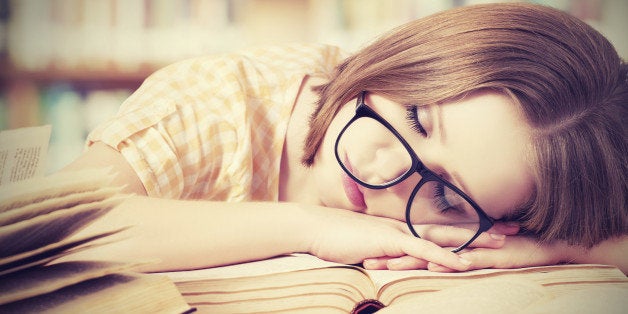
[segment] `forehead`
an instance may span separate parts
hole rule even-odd
[[[499,93],[482,91],[474,93],[458,100],[437,106],[439,121],[439,140],[444,150],[445,168],[450,172],[457,184],[473,198],[491,217],[500,218],[525,201],[532,191],[532,179],[527,152],[531,146],[531,128],[525,121],[517,105],[508,97]]]

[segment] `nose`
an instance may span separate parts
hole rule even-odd
[[[400,149],[388,147],[381,147],[371,152],[370,160],[367,167],[362,168],[360,173],[366,180],[368,182],[375,184],[386,184],[398,179],[407,173],[411,165],[411,158],[405,149]]]
[[[411,165],[411,161],[407,152],[396,147],[390,147],[386,148],[382,148],[377,150],[375,154],[375,164],[378,169],[378,173],[383,181],[392,181],[406,174]]]

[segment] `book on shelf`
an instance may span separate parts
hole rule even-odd
[[[24,142],[23,132],[10,132],[7,140],[5,132],[1,138],[14,145],[3,146],[10,156],[29,147],[29,158],[6,163],[6,158],[0,161],[0,169],[14,173],[9,178],[24,178],[20,180],[8,180],[0,186],[0,292],[0,313],[121,312],[163,312],[180,313],[191,310],[171,280],[162,275],[136,273],[132,270],[143,263],[133,263],[106,261],[76,261],[56,262],[60,258],[79,251],[93,249],[115,240],[112,236],[121,234],[127,228],[123,228],[77,237],[72,236],[92,222],[108,212],[128,196],[121,194],[119,188],[111,187],[112,175],[105,169],[88,170],[77,172],[58,173],[50,176],[36,176],[34,169],[41,169],[43,151],[28,146],[34,143]],[[41,131],[44,136],[49,135],[49,127],[24,130],[35,134]]]
[[[588,307],[596,308],[595,313],[619,313],[628,307],[628,278],[616,267],[604,265],[561,265],[505,270],[491,269],[457,273],[436,273],[424,270],[408,271],[368,271],[358,266],[331,263],[306,254],[294,254],[266,260],[209,269],[164,273],[173,280],[187,302],[202,313],[314,312],[333,313],[372,313],[376,311],[398,313],[499,313],[510,312],[514,309],[524,309],[534,312],[557,307],[562,310],[552,313],[562,313]]]

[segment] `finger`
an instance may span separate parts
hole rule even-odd
[[[363,266],[365,269],[372,270],[384,270],[388,269],[387,266],[387,262],[390,258],[386,257],[382,257],[380,258],[373,258],[365,259],[363,262]]]
[[[406,240],[402,242],[401,250],[407,255],[433,262],[457,270],[465,270],[470,266],[470,261],[465,260],[449,250],[444,249],[432,242],[423,239],[411,237],[410,236],[405,238]]]
[[[473,269],[488,268],[515,268],[527,266],[534,266],[555,264],[561,261],[561,252],[554,246],[544,246],[540,245],[533,240],[523,238],[509,237],[512,241],[502,249],[489,249],[481,248],[475,249],[459,254],[465,259],[472,261],[473,265]]]
[[[473,266],[469,269],[478,269],[493,268],[499,266],[500,260],[507,258],[501,254],[499,250],[483,249],[475,249],[470,251],[469,251],[458,254],[463,258],[470,261]]]
[[[435,243],[441,246],[446,246],[457,247],[463,244],[473,237],[476,233],[476,231],[456,226],[446,225],[423,225],[421,228],[421,234],[422,238]],[[474,247],[499,248],[503,246],[505,239],[505,235],[497,233],[484,232],[477,237],[469,246]]]
[[[498,233],[484,232],[478,236],[468,247],[481,248],[501,248],[505,243],[506,235]]]
[[[515,235],[519,232],[520,228],[519,224],[515,222],[495,222],[491,229],[490,229],[486,232],[507,235]]]
[[[439,265],[435,263],[430,262],[427,264],[427,268],[429,271],[447,273],[456,272],[456,270],[443,266]]]
[[[387,261],[386,265],[388,270],[407,270],[426,269],[428,263],[426,260],[420,259],[410,256],[403,256],[398,258],[392,258]]]

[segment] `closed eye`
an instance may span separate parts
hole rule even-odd
[[[458,208],[451,205],[447,199],[445,193],[445,189],[443,184],[439,183],[439,184],[434,185],[433,197],[435,206],[441,213],[445,213],[451,210],[455,210],[459,213],[463,211]]]
[[[467,217],[471,216],[475,217],[475,215],[469,215],[466,209],[467,206],[471,207],[461,196],[449,189],[445,187],[442,183],[437,183],[439,184],[434,185],[433,196],[434,206],[441,214],[454,215],[458,217]]]
[[[420,134],[425,137],[429,136],[428,135],[426,131],[422,125],[419,119],[419,115],[418,113],[419,107],[416,105],[409,105],[406,109],[406,119],[410,127],[416,132]]]

